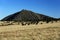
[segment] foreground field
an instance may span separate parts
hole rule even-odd
[[[22,30],[10,31],[4,32],[0,32],[0,40],[60,40],[60,27],[50,27],[46,28],[43,28],[39,29],[41,28],[30,29]]]
[[[47,23],[35,25],[30,24],[32,25],[24,25],[26,26],[18,25],[14,25],[4,26],[0,26],[0,40],[60,40],[60,22],[57,22],[53,23],[48,23],[47,25]]]

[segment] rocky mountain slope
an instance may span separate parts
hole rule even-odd
[[[41,14],[33,12],[29,10],[22,10],[20,11],[15,13],[7,16],[8,17],[3,18],[2,21],[48,21],[55,20],[55,18],[51,17]]]

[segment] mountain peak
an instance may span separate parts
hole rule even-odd
[[[53,18],[54,20],[54,18],[41,14],[36,13],[29,10],[26,10],[24,9],[20,11],[13,14],[9,15],[1,20],[4,21],[44,21],[49,20],[50,22]]]
[[[32,11],[24,9],[19,12],[28,13],[32,13]]]

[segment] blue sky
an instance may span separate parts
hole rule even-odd
[[[9,15],[22,10],[23,9],[31,10],[31,11],[39,13],[53,17],[60,18],[60,0],[0,0],[0,19],[1,19],[7,16],[8,15]]]

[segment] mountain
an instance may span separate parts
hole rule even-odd
[[[9,15],[1,20],[2,21],[48,21],[55,20],[55,18],[41,14],[33,12],[29,10],[22,10],[13,14]]]

